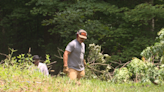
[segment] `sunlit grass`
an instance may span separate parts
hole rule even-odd
[[[162,85],[156,85],[148,83],[143,84],[137,83],[132,83],[116,84],[104,81],[102,81],[94,79],[88,80],[90,79],[82,79],[81,81],[81,85],[79,86],[74,83],[75,82],[70,81],[68,77],[64,76],[64,77],[59,76],[57,77],[48,76],[48,77],[43,75],[42,73],[38,72],[35,69],[37,68],[31,69],[21,69],[18,67],[14,67],[3,68],[1,65],[0,67],[0,92],[4,92],[2,91],[9,92],[163,92],[164,88]]]

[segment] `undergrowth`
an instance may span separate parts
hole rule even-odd
[[[75,84],[75,82],[70,81],[68,77],[66,76],[50,76],[52,75],[46,76],[44,75],[40,72],[39,72],[37,67],[33,65],[33,64],[31,61],[31,55],[26,55],[22,54],[17,57],[12,57],[12,54],[10,54],[6,59],[1,62],[0,69],[0,92],[110,92],[132,92],[136,91],[139,92],[154,92],[159,91],[157,92],[162,92],[164,89],[161,85],[155,85],[149,82],[141,83],[134,83],[136,82],[129,81],[125,83],[124,82],[120,84],[121,83],[115,82],[117,83],[110,81],[103,81],[99,79],[89,78],[90,79],[85,78],[81,79],[81,81],[82,85],[79,86]],[[120,80],[123,80],[121,79],[117,78]],[[49,60],[51,59],[46,59]],[[127,70],[126,68],[125,71]],[[115,79],[110,79],[113,80]]]

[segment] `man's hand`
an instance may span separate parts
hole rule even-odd
[[[67,74],[69,69],[68,66],[64,66],[63,71],[66,75]]]
[[[68,55],[72,52],[70,52],[66,50],[65,51],[63,55],[63,61],[64,65],[63,72],[67,74],[68,73],[68,69],[69,69],[67,65],[69,65],[67,63],[68,59]]]

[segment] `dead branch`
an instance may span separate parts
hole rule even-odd
[[[4,60],[1,60],[0,64],[4,63]]]
[[[120,69],[124,67],[126,65],[130,63],[132,61],[129,61],[125,63]]]
[[[58,58],[63,59],[63,57],[60,57],[56,55],[53,55]]]
[[[154,63],[154,65],[160,65],[162,63]]]
[[[56,55],[54,55],[56,57],[61,59],[63,59],[62,55],[61,55],[61,52],[64,52],[62,49],[58,48],[58,54],[59,54],[59,56]],[[62,51],[60,52],[60,51]]]
[[[112,75],[114,75],[115,69],[116,69],[121,65],[119,65],[115,67],[113,73],[112,71]]]
[[[101,53],[105,52],[104,51],[103,49]]]
[[[6,54],[2,53],[1,53],[0,54],[1,55],[7,56],[5,57],[8,58],[10,57]]]
[[[31,51],[31,47],[30,46],[28,52],[30,55]]]
[[[111,78],[109,79],[112,79],[112,75],[110,73],[106,74]]]
[[[114,61],[110,62],[112,63],[120,65],[123,65],[123,63],[118,62],[120,63]]]
[[[63,50],[57,47],[58,49],[59,50],[63,52],[65,52]]]
[[[93,68],[89,66],[86,66],[92,70],[97,71],[95,72],[103,73],[103,72]]]
[[[53,61],[55,62],[52,62],[46,65],[48,66],[57,62],[58,61]]]
[[[58,52],[61,57],[61,55],[59,51],[63,52],[63,53],[65,52],[61,49],[57,47],[58,48]]]
[[[115,68],[110,65],[113,63],[111,63],[109,64],[112,69],[113,69]]]
[[[93,63],[89,65],[108,65],[110,64],[106,64],[98,63]]]
[[[123,63],[120,61],[119,59],[119,63]]]

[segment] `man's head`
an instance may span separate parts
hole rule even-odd
[[[37,67],[40,61],[40,57],[38,55],[34,55],[33,57],[34,63]]]
[[[86,38],[87,40],[87,32],[85,30],[81,29],[77,32],[77,39],[79,43],[85,42],[84,41]]]

